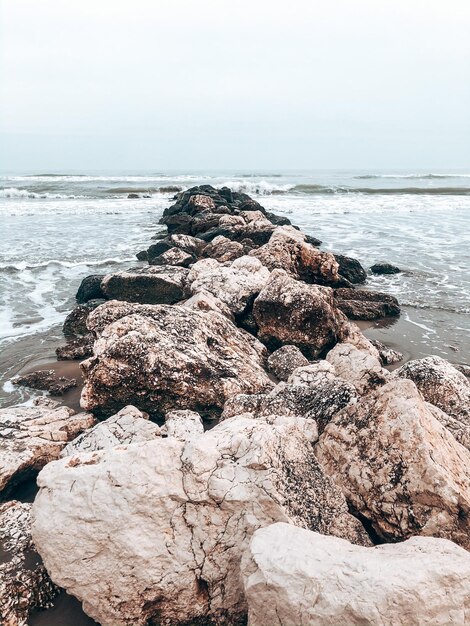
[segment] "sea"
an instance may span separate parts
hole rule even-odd
[[[114,272],[139,264],[134,254],[152,244],[152,237],[162,229],[158,222],[165,207],[170,205],[176,192],[200,184],[229,187],[252,195],[268,210],[286,216],[306,232],[322,240],[322,249],[357,257],[366,269],[376,262],[386,261],[399,266],[403,272],[392,276],[369,276],[365,287],[394,294],[403,306],[400,318],[376,323],[365,333],[401,349],[407,358],[417,358],[435,353],[461,365],[470,363],[470,171],[263,171],[19,172],[2,172],[0,179],[0,406],[6,406],[25,400],[9,380],[13,375],[35,364],[53,359],[55,347],[62,342],[61,327],[65,317],[75,304],[74,296],[82,279],[89,274]]]

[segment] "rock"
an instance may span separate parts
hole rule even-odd
[[[232,241],[226,237],[222,236],[217,236],[204,248],[203,255],[204,257],[216,259],[221,263],[230,262],[246,254],[245,247],[241,242]]]
[[[82,413],[75,415],[73,410],[54,402],[39,403],[35,406],[29,407],[19,406],[0,409],[0,499],[6,497],[13,487],[38,471],[47,463],[59,457],[61,451],[66,444],[87,428],[93,426],[95,421],[92,415]]]
[[[469,379],[470,376],[470,367],[469,365],[459,364],[454,364],[455,369],[456,369]]]
[[[101,287],[101,282],[105,275],[89,275],[83,279],[77,291],[76,298],[77,303],[82,304],[95,299],[104,299],[106,297]]]
[[[351,344],[345,343],[341,343],[336,345],[332,350],[328,352],[326,359],[334,368],[337,376],[350,383],[355,387],[359,394],[363,394],[385,383],[389,374],[382,366],[379,360],[367,352],[361,351]]]
[[[336,343],[340,329],[345,320],[344,316],[335,306],[332,290],[326,287],[305,284],[290,277],[285,271],[277,269],[273,271],[267,283],[255,300],[253,307],[253,314],[259,329],[258,338],[272,349],[276,349],[284,344],[292,344],[300,348],[305,355],[310,358],[315,358],[323,351]]]
[[[63,325],[63,332],[66,337],[76,337],[88,334],[88,330],[86,325],[86,321],[90,312],[106,300],[100,299],[98,300],[91,300],[83,304],[76,306],[67,316]]]
[[[60,455],[62,457],[74,455],[84,452],[92,452],[130,443],[141,443],[152,440],[161,436],[161,430],[158,425],[148,420],[148,415],[129,405],[113,416],[87,430],[64,447]]]
[[[437,356],[431,356],[421,359],[410,361],[394,372],[396,376],[409,379],[415,383],[427,402],[433,404],[452,417],[470,426],[470,383],[467,378],[447,361]]]
[[[360,262],[356,259],[339,254],[335,254],[334,257],[339,266],[339,274],[351,283],[353,284],[364,283],[367,278],[367,274]]]
[[[206,245],[206,243],[200,239],[188,235],[174,234],[166,237],[157,243],[150,246],[147,251],[148,261],[152,264],[162,255],[174,248],[176,248],[186,253],[195,259],[200,256]]]
[[[241,241],[245,239],[250,239],[255,245],[259,246],[268,242],[276,227],[267,219],[261,211],[242,211],[237,215],[224,215],[217,220],[217,224],[212,226],[208,223],[204,223],[200,232],[198,228],[199,236],[204,240],[209,242],[219,236],[224,236],[234,241]]]
[[[288,378],[288,382],[297,385],[314,385],[320,382],[329,381],[337,379],[335,367],[326,360],[320,360],[297,368],[292,372]]]
[[[229,398],[225,404],[221,419],[228,419],[239,414],[248,414],[255,418],[266,417],[272,415],[299,416],[315,420],[319,433],[323,432],[326,425],[336,413],[342,409],[355,399],[357,395],[353,386],[339,378],[330,378],[319,372],[316,378],[311,377],[308,383],[290,383],[280,382],[270,393],[253,395],[241,394]]]
[[[325,285],[335,285],[341,281],[338,271],[338,264],[332,254],[320,251],[311,245],[305,242],[303,234],[290,227],[277,227],[273,233],[268,243],[250,252],[250,255],[260,260],[262,264],[270,270],[282,269],[295,278],[310,283],[317,283]]]
[[[348,321],[340,328],[339,341],[343,343],[348,343],[355,346],[357,348],[362,351],[367,352],[374,357],[380,360],[380,355],[378,350],[363,334],[357,325],[353,322]]]
[[[33,506],[33,539],[53,580],[83,602],[85,612],[100,623],[116,626],[142,626],[146,624],[177,624],[244,623],[246,609],[240,573],[240,560],[254,530],[276,521],[292,523],[366,544],[368,539],[358,521],[349,514],[343,496],[321,470],[310,449],[316,436],[315,423],[304,419],[279,417],[268,420],[253,420],[242,416],[224,422],[189,442],[182,442],[173,437],[82,455],[72,463],[67,458],[48,465],[39,476],[40,491]],[[56,532],[51,533],[51,519]]]
[[[381,342],[377,340],[371,340],[372,345],[378,349],[379,355],[381,361],[383,365],[391,365],[399,362],[403,360],[404,358],[403,354],[390,348],[386,346]]]
[[[353,511],[367,520],[378,537],[386,541],[403,540],[415,534],[448,538],[466,548],[470,548],[470,523],[468,514],[470,506],[470,455],[435,418],[433,407],[425,402],[412,381],[395,378],[385,385],[363,397],[355,404],[351,404],[334,416],[323,433],[315,449],[316,455],[322,466],[343,491]]]
[[[389,263],[377,263],[370,268],[373,274],[395,274],[401,272],[400,268]]]
[[[190,298],[178,304],[178,305],[195,310],[203,311],[213,311],[223,315],[233,322],[234,320],[234,315],[228,306],[218,298],[204,289],[202,289]]]
[[[69,379],[65,377],[57,377],[55,370],[51,369],[52,370],[40,370],[26,374],[21,376],[17,376],[10,381],[15,385],[25,386],[33,389],[47,391],[54,396],[58,396],[62,395],[72,388],[77,387],[77,383],[76,379]]]
[[[52,599],[58,594],[58,588],[52,583],[32,542],[30,531],[30,514],[31,504],[11,501],[0,505],[0,616],[2,626],[27,626],[30,614],[39,609],[50,608]]]
[[[173,410],[165,414],[165,424],[162,428],[162,433],[170,437],[174,437],[183,442],[188,441],[203,434],[204,430],[203,423],[199,414],[196,412],[188,410]]]
[[[414,537],[402,543],[383,545],[372,548],[357,546],[337,537],[327,536],[283,523],[276,523],[255,532],[243,557],[241,566],[250,626],[298,626],[302,624],[310,626],[336,626],[342,624],[350,626],[377,625],[411,626],[457,624],[465,624],[470,602],[466,581],[470,574],[470,558],[467,552],[453,543],[442,539]]]
[[[292,345],[285,345],[272,353],[268,359],[268,367],[270,372],[280,380],[286,381],[295,369],[308,364],[308,361],[296,346]]]
[[[129,193],[127,197],[129,198],[127,199],[138,199],[140,197],[138,193]]]
[[[255,393],[270,388],[272,384],[263,368],[266,357],[265,348],[253,337],[238,329],[222,315],[212,312],[200,312],[181,306],[157,306],[115,302],[105,303],[91,314],[88,321],[89,327],[99,337],[94,345],[94,356],[82,363],[86,379],[81,401],[84,408],[108,415],[128,404],[160,416],[172,409],[191,409],[201,412],[204,416],[218,414],[228,396],[240,393]]]
[[[56,356],[59,361],[66,360],[82,360],[92,355],[93,351],[94,338],[92,334],[88,333],[87,335],[70,340],[64,345],[60,346],[55,350]]]
[[[188,267],[196,261],[195,257],[180,248],[173,247],[158,256],[153,258],[151,262],[152,265],[161,266],[169,265],[172,266],[184,267]]]
[[[389,316],[398,316],[400,313],[400,308],[396,298],[388,294],[361,289],[340,288],[335,290],[335,298],[336,306],[344,312],[348,318],[352,319],[371,320]]]
[[[268,281],[270,274],[269,270],[262,265],[260,261],[249,256],[244,256],[235,260],[229,265],[223,265],[214,259],[204,259],[196,263],[191,269],[188,276],[188,282],[191,291],[194,295],[201,291],[208,292],[225,303],[234,314],[239,314],[244,312],[248,305],[261,290]]]
[[[189,270],[181,267],[166,266],[162,267],[156,266],[148,266],[141,268],[132,268],[126,271],[105,276],[102,282],[102,288],[108,298],[147,304],[172,304],[184,299],[187,295],[186,281]]]
[[[147,250],[140,250],[136,255],[137,260],[142,261],[148,261],[148,255]]]

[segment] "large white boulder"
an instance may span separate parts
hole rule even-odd
[[[402,543],[381,545],[371,548],[354,545],[340,538],[323,535],[283,523],[277,523],[255,531],[242,561],[242,571],[249,612],[248,626],[425,626],[467,625],[470,608],[470,593],[468,582],[470,575],[470,554],[450,541],[432,538],[414,537]]]

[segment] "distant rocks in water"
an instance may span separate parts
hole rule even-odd
[[[77,303],[82,304],[95,299],[102,299],[106,297],[101,287],[101,282],[105,275],[89,275],[83,279],[78,289],[76,296]]]
[[[367,274],[360,262],[356,259],[340,254],[333,254],[339,266],[339,271],[340,275],[353,284],[364,283],[367,278]]]
[[[0,409],[0,501],[17,484],[32,476],[49,462],[58,458],[63,447],[84,430],[94,425],[95,419],[92,415],[84,413],[76,415],[74,411],[51,400],[38,399],[33,407],[18,406]]]
[[[244,392],[255,393],[270,388],[272,384],[263,368],[266,358],[266,350],[262,344],[249,334],[237,328],[224,316],[210,311],[205,313],[181,306],[153,306],[111,301],[94,310],[88,320],[89,327],[97,336],[93,356],[82,364],[86,379],[82,395],[82,407],[107,415],[130,403],[153,414],[162,415],[172,409],[192,409],[213,417],[220,412],[226,399],[231,395]]]
[[[141,196],[137,193],[129,193],[127,197],[129,198],[127,199],[137,199]]]
[[[425,401],[413,382],[395,377],[388,382],[337,413],[326,427],[315,448],[315,454],[326,473],[332,477],[345,495],[352,511],[370,524],[377,537],[384,541],[394,541],[406,539],[414,535],[432,536],[450,539],[467,549],[470,549],[470,520],[467,514],[470,507],[470,454],[436,418],[434,408]]]
[[[30,518],[31,504],[13,500],[0,505],[0,617],[2,626],[27,626],[31,614],[39,609],[45,609],[50,607],[55,596],[59,593],[59,589],[53,584],[31,539],[31,522]]]
[[[341,538],[324,535],[283,523],[277,523],[255,531],[242,559],[241,568],[250,626],[296,626],[303,624],[310,626],[340,625],[355,626],[386,624],[396,626],[416,626],[424,624],[464,624],[470,603],[466,582],[470,574],[470,559],[467,552],[450,541],[426,537],[414,537],[401,543],[378,546],[372,549],[355,545]]]
[[[401,269],[394,265],[385,262],[375,264],[370,268],[372,273],[377,274],[387,275],[400,273]]]
[[[88,615],[103,624],[245,624],[247,608],[239,562],[256,529],[280,520],[348,540],[361,545],[370,545],[370,540],[358,520],[349,514],[345,499],[336,485],[323,471],[312,453],[312,445],[318,437],[313,420],[291,417],[252,418],[241,416],[220,423],[203,434],[184,441],[172,436],[143,443],[67,457],[46,467],[37,479],[40,489],[33,506],[33,539],[53,580],[79,599]],[[51,532],[51,519],[56,531]]]
[[[335,290],[335,298],[336,306],[347,315],[348,319],[359,320],[372,320],[390,316],[398,316],[400,313],[400,307],[398,301],[395,297],[388,294],[361,289],[340,288]]]
[[[11,382],[15,385],[23,386],[42,391],[48,391],[51,395],[56,396],[62,395],[69,390],[77,386],[77,382],[76,379],[71,379],[61,376],[57,377],[55,370],[40,370],[13,378]]]

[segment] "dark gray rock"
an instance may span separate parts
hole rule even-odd
[[[84,278],[81,283],[78,289],[76,296],[77,303],[82,304],[94,299],[102,299],[106,297],[102,290],[101,286],[101,282],[105,275],[94,275],[90,275]]]
[[[378,263],[374,265],[370,268],[372,273],[386,275],[399,273],[401,272],[400,268],[389,263]]]

